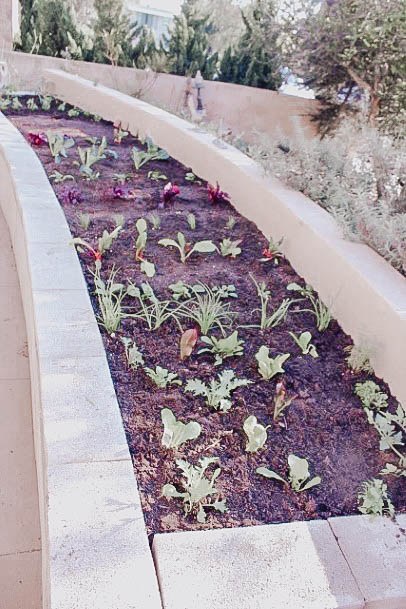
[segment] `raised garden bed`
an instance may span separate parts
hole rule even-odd
[[[171,299],[170,285],[182,280],[185,284],[234,285],[238,297],[222,300],[236,315],[226,335],[238,329],[238,338],[244,341],[244,354],[226,359],[220,366],[214,366],[214,356],[196,353],[204,345],[198,342],[190,358],[179,361],[180,328],[174,318],[152,333],[140,319],[125,318],[113,336],[102,329],[102,333],[141,493],[149,533],[207,527],[222,527],[319,518],[356,513],[361,483],[378,475],[387,462],[398,463],[390,451],[379,451],[379,435],[368,423],[360,401],[354,394],[355,383],[373,379],[389,395],[389,389],[369,373],[355,373],[347,365],[345,348],[352,343],[333,320],[325,331],[318,332],[313,313],[297,311],[310,307],[308,298],[290,305],[286,320],[270,330],[242,327],[260,322],[258,290],[249,274],[271,291],[268,315],[286,298],[300,299],[302,294],[286,290],[290,283],[305,285],[283,257],[261,262],[268,244],[256,227],[236,213],[229,203],[209,201],[206,184],[186,180],[188,170],[174,160],[150,161],[135,173],[130,149],[141,144],[129,136],[115,145],[112,125],[97,123],[81,116],[70,118],[64,113],[19,111],[10,118],[25,135],[53,131],[73,136],[77,146],[90,147],[86,136],[107,138],[109,148],[118,154],[118,159],[99,160],[93,168],[101,174],[97,180],[84,180],[73,160],[80,160],[75,147],[68,150],[68,158],[56,165],[47,145],[35,147],[49,175],[56,170],[76,178],[54,185],[73,234],[89,242],[95,249],[101,232],[115,230],[114,213],[124,216],[123,228],[109,251],[103,255],[101,275],[106,281],[113,267],[117,269],[116,282],[139,284],[148,280],[159,299]],[[226,500],[228,511],[222,514],[209,508],[206,524],[196,523],[196,510],[185,518],[180,500],[161,497],[164,484],[172,483],[181,491],[181,476],[174,459],[183,458],[196,465],[201,456],[218,457],[221,474],[215,484],[221,500]],[[187,382],[197,378],[207,383],[227,368],[233,370],[237,378],[251,380],[250,386],[238,388],[232,395],[232,407],[226,414],[205,406],[204,399],[184,390]],[[265,479],[256,473],[256,468],[264,465],[287,478],[287,459],[290,452],[309,460],[311,476],[321,476],[321,483],[307,491],[297,493],[279,481]],[[211,239],[218,248],[222,239],[240,240],[241,255],[223,257],[218,253],[193,253],[183,265],[176,249],[163,247],[158,240],[175,237],[180,230],[191,243]],[[200,436],[175,451],[162,447],[161,408],[170,408],[180,421],[198,421],[202,430]],[[159,365],[177,374],[184,384],[165,390],[156,387],[140,365],[136,371],[129,369],[122,338],[134,339],[149,369]],[[268,381],[261,378],[255,356],[262,345],[270,348],[270,355],[291,354],[283,366],[285,371]],[[147,218],[148,236],[144,258],[156,265],[156,275],[149,280],[140,270],[141,261],[135,261],[136,220]],[[265,446],[256,453],[247,453],[243,424],[249,415],[255,415],[261,425],[268,426]],[[400,477],[385,477],[395,509],[403,511],[406,504],[404,486]],[[294,398],[278,421],[273,420],[275,391],[282,380],[287,395]],[[319,357],[304,355],[289,333],[310,332]],[[94,294],[94,256],[85,251],[79,255],[90,292]],[[163,186],[170,181],[179,186],[181,193],[163,205]],[[126,296],[122,303],[127,313],[133,314],[141,308],[137,298]],[[112,180],[115,173],[132,175],[123,186]],[[169,179],[154,181],[147,175],[155,170]],[[183,330],[197,327],[192,321],[182,316]],[[154,228],[147,216],[160,216],[160,228]],[[193,230],[186,219],[193,212],[197,226]],[[84,229],[85,218],[79,214],[90,214],[90,225]],[[93,295],[94,310],[99,314],[97,298]],[[395,411],[395,400],[389,399],[391,413]],[[218,329],[208,335],[221,338]],[[170,303],[174,310],[183,300]]]

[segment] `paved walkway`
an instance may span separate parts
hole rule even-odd
[[[36,472],[33,443],[29,365],[26,341],[26,332],[17,273],[8,231],[4,218],[0,211],[0,609],[41,609],[41,549]]]

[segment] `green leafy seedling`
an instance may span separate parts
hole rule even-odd
[[[199,423],[195,421],[191,421],[187,423],[177,420],[173,412],[168,408],[161,409],[161,419],[164,426],[164,431],[162,439],[162,445],[169,449],[179,448],[183,444],[194,439],[198,438],[201,433],[201,427]]]
[[[121,339],[125,349],[126,357],[128,365],[131,369],[136,370],[140,367],[144,366],[144,359],[142,354],[139,350],[135,342],[127,337],[122,337]]]
[[[318,357],[317,348],[311,343],[312,337],[311,332],[305,331],[298,336],[292,332],[289,332],[290,335],[301,350],[303,355],[309,354],[311,357],[316,358]]]
[[[278,374],[284,373],[283,365],[287,360],[290,356],[290,354],[281,354],[272,359],[269,355],[269,348],[263,345],[260,348],[255,356],[258,363],[258,371],[264,380],[269,380]]]
[[[251,415],[246,418],[243,425],[243,429],[248,439],[245,450],[252,453],[259,451],[265,444],[267,440],[267,429],[271,426],[264,426],[260,424],[255,416]]]
[[[242,250],[239,246],[242,240],[240,239],[236,240],[232,240],[228,238],[224,238],[220,244],[220,252],[223,257],[228,257],[235,258],[240,255]]]
[[[199,379],[193,379],[188,381],[185,387],[185,391],[193,393],[196,396],[204,396],[207,406],[224,413],[228,411],[232,406],[231,395],[233,391],[240,387],[247,386],[253,382],[246,379],[240,379],[236,378],[233,370],[225,370],[218,375],[218,379],[212,379],[208,385]]]
[[[179,498],[183,500],[184,512],[188,516],[192,511],[196,513],[196,518],[199,523],[206,522],[207,514],[207,510],[213,509],[222,513],[226,513],[227,509],[225,500],[219,500],[219,493],[214,484],[221,472],[220,468],[216,468],[211,477],[207,478],[205,474],[208,468],[219,460],[217,457],[201,457],[198,465],[194,465],[184,460],[180,459],[176,460],[176,464],[181,471],[184,479],[182,482],[183,491],[179,492],[173,484],[165,484],[162,490],[162,495],[167,498]],[[217,496],[216,501],[211,501],[212,496]]]
[[[386,514],[393,518],[395,513],[395,509],[392,503],[387,490],[387,486],[381,479],[373,479],[363,483],[361,491],[358,496],[358,508],[361,513],[375,516],[378,515],[382,516]]]
[[[184,235],[182,232],[178,232],[177,237],[178,241],[171,239],[162,239],[158,241],[158,244],[167,247],[175,247],[179,252],[181,261],[184,265],[189,257],[194,253],[211,253],[217,251],[217,248],[211,240],[205,240],[196,242],[194,245],[187,243]]]
[[[257,473],[267,478],[279,481],[291,487],[296,492],[302,492],[320,484],[321,479],[318,475],[310,479],[309,469],[309,465],[308,461],[293,454],[289,454],[288,459],[288,467],[289,471],[288,476],[288,480],[286,480],[276,472],[265,467],[260,467],[256,469]]]
[[[149,377],[156,385],[159,389],[164,389],[171,385],[182,385],[182,381],[178,377],[177,373],[173,373],[166,369],[156,365],[155,369],[150,368],[145,366],[144,370]]]
[[[50,151],[53,157],[56,164],[60,164],[63,158],[68,158],[68,149],[69,149],[75,146],[75,142],[72,137],[66,138],[64,135],[50,131],[46,131],[47,139]]]
[[[217,366],[222,364],[224,359],[231,357],[243,355],[243,349],[244,341],[238,338],[238,332],[234,331],[230,336],[218,339],[214,336],[210,337],[204,336],[200,340],[207,346],[199,350],[198,354],[209,352],[215,356],[215,360],[214,365]]]

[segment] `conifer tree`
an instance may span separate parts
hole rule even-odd
[[[129,18],[124,13],[122,0],[96,0],[95,7],[97,15],[96,21],[94,25],[94,34],[93,61],[101,63],[109,63],[116,65],[128,66],[132,64],[132,41],[135,34],[135,29],[131,24]]]
[[[224,52],[219,71],[219,80],[274,90],[278,89],[282,82],[281,71],[281,63],[278,50],[278,42],[279,30],[275,22],[276,8],[273,0],[255,0],[254,4],[247,12],[242,14],[245,30],[235,47],[228,47]]]
[[[82,58],[81,48],[82,38],[75,25],[70,9],[65,0],[23,0],[21,6],[20,42],[15,45],[16,48],[25,52],[61,57],[67,53],[75,58]]]
[[[164,38],[164,45],[167,54],[169,71],[175,74],[182,75],[195,75],[199,69],[205,79],[210,79],[214,77],[218,57],[217,53],[213,53],[210,47],[207,31],[209,16],[199,16],[195,0],[185,0],[182,6],[180,15],[175,17],[169,36]]]

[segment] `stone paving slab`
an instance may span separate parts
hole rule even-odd
[[[159,580],[164,609],[363,609],[364,600],[330,529],[327,521],[313,521],[242,528],[162,534],[154,535],[153,552]]]
[[[365,609],[406,609],[406,514],[396,516],[396,522],[392,522],[389,518],[381,517],[352,516],[332,518],[329,522],[345,557],[366,601]]]
[[[78,463],[58,465],[50,469],[49,485],[52,489],[49,508],[50,552],[50,566],[52,594],[52,609],[136,609],[158,609],[161,605],[152,559],[144,529],[144,521],[136,486],[127,461],[104,463]]]

